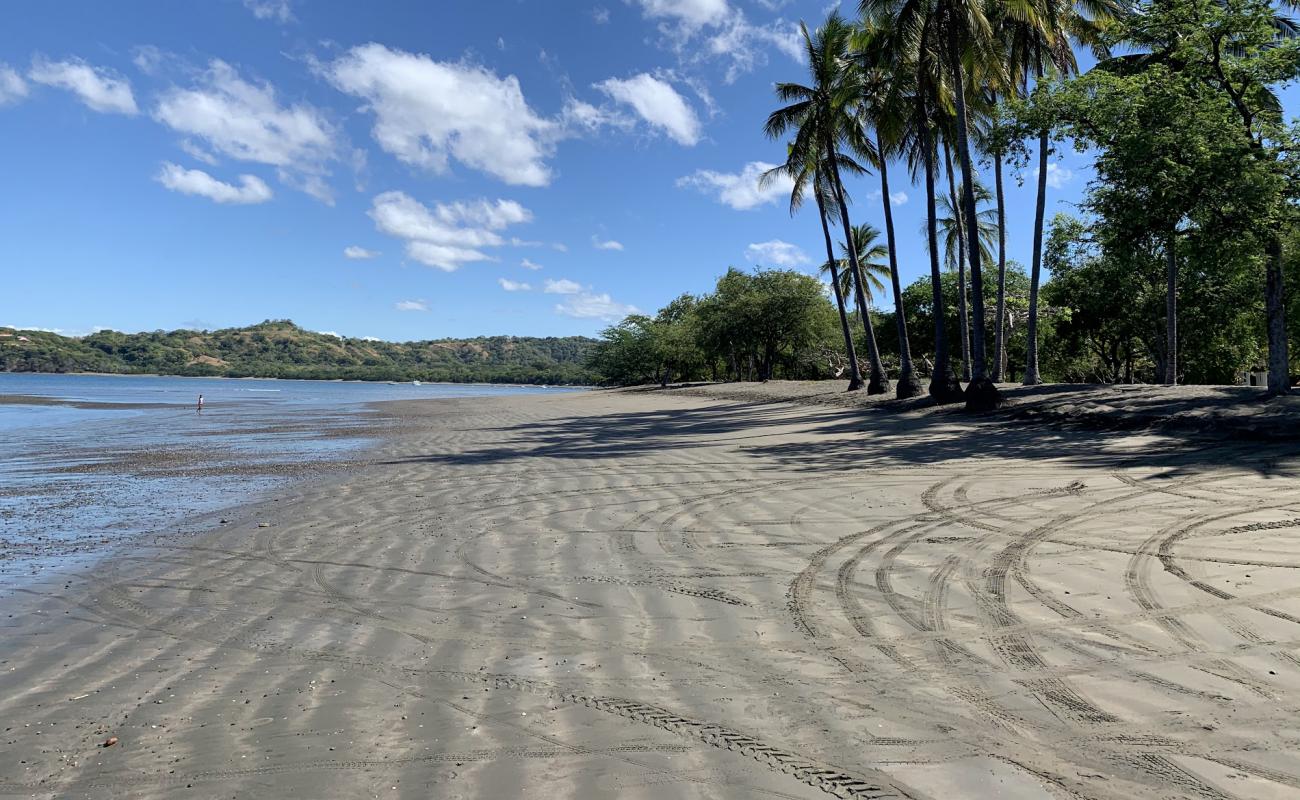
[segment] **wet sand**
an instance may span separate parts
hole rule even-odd
[[[204,536],[156,540],[87,572],[48,578],[0,600],[0,795],[20,797],[777,798],[850,797],[979,798],[1283,798],[1300,794],[1300,583],[1300,458],[1295,445],[1082,430],[923,411],[892,414],[659,393],[599,393],[386,404],[397,431],[365,465],[303,485],[273,502],[231,511]]]

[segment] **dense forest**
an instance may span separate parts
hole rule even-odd
[[[587,384],[593,379],[585,365],[594,340],[583,337],[517,337],[503,336],[394,343],[311,332],[283,319],[245,327],[209,331],[187,330],[126,333],[105,330],[77,339],[47,332],[0,328],[0,370],[18,372],[91,372],[233,377],[517,383],[538,384]]]

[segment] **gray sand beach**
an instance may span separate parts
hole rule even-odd
[[[270,502],[231,510],[204,535],[153,539],[86,570],[50,574],[0,599],[0,796],[48,798],[274,797],[497,798],[1279,798],[1300,796],[1300,542],[1300,456],[1294,443],[1140,430],[1108,431],[914,409],[895,413],[683,392],[594,392],[571,395],[385,403],[388,438],[357,465],[297,485]]]

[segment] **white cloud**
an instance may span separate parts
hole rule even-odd
[[[494,203],[485,200],[439,204],[432,209],[400,191],[389,191],[375,197],[369,214],[380,232],[406,241],[407,256],[426,265],[447,271],[454,271],[464,263],[490,260],[481,248],[500,247],[507,243],[498,232],[509,225],[532,220],[531,212],[514,201],[499,200]]]
[[[580,293],[582,290],[582,286],[576,282],[566,279],[553,280],[548,278],[544,283],[544,292],[550,294],[561,294],[568,295]]]
[[[531,212],[515,201],[498,199],[495,203],[480,199],[472,202],[459,201],[448,204],[439,204],[436,208],[436,214],[441,221],[450,225],[459,225],[464,224],[480,226],[492,230],[501,230],[513,224],[530,222],[533,218]]]
[[[607,24],[610,20],[610,13],[609,9],[602,6],[597,6],[592,9],[592,15],[593,19],[597,25],[602,25]]]
[[[218,180],[206,172],[196,169],[187,169],[170,162],[164,162],[156,180],[172,191],[204,197],[219,203],[240,204],[258,204],[270,200],[274,194],[264,181],[253,175],[245,174],[239,176],[240,185],[235,185]]]
[[[670,84],[647,73],[642,73],[628,79],[610,78],[594,86],[616,101],[629,105],[648,124],[663,131],[680,144],[687,146],[694,146],[701,138],[700,123],[693,109]]]
[[[534,262],[527,258],[523,258],[520,263],[520,266],[526,269],[535,271],[543,269],[543,266]]]
[[[909,198],[906,192],[902,191],[890,192],[891,204],[895,206],[906,204]],[[881,190],[877,189],[868,193],[867,199],[871,201],[880,201],[882,194]]]
[[[726,0],[636,0],[647,18],[662,20],[659,30],[663,43],[685,62],[697,62],[709,59],[721,59],[728,62],[725,81],[730,84],[741,75],[767,63],[767,49],[774,49],[801,63],[803,55],[797,24],[782,18],[765,25],[751,23],[742,10],[733,6]],[[769,10],[775,10],[785,4],[759,0]]]
[[[355,245],[344,247],[343,253],[346,259],[357,260],[368,260],[377,258],[382,254],[378,251],[374,251]]]
[[[27,77],[34,82],[71,91],[88,107],[98,112],[134,115],[139,112],[128,80],[102,68],[92,66],[79,59],[75,59],[53,62],[37,57],[34,61]]]
[[[750,162],[738,173],[722,173],[710,170],[698,170],[691,175],[680,178],[676,183],[679,188],[695,188],[704,193],[715,197],[718,202],[737,210],[747,210],[788,198],[793,188],[793,179],[783,174],[765,187],[759,185],[762,174],[778,166],[764,162]]]
[[[364,99],[376,118],[372,133],[380,147],[404,162],[438,173],[447,172],[450,158],[514,185],[544,186],[550,182],[551,172],[545,163],[561,130],[557,123],[539,116],[528,106],[516,77],[501,78],[484,67],[463,63],[439,62],[426,55],[409,53],[372,43],[356,47],[324,69],[325,76],[341,91]]]
[[[14,70],[6,64],[0,62],[0,106],[19,102],[28,95],[28,86],[21,76]]]
[[[1059,189],[1073,177],[1073,171],[1064,167],[1062,162],[1052,162],[1048,164],[1047,172],[1046,185],[1054,189]],[[1032,171],[1036,180],[1039,175],[1039,169],[1036,168]]]
[[[555,306],[555,311],[562,315],[582,319],[599,319],[611,321],[621,319],[629,314],[638,313],[638,309],[634,306],[620,303],[613,300],[609,294],[598,294],[587,292],[581,292],[564,297],[563,301]]]
[[[218,153],[235,159],[275,166],[281,181],[328,203],[333,199],[325,180],[329,174],[324,165],[336,155],[336,132],[323,113],[306,102],[284,107],[277,101],[275,89],[268,83],[255,84],[243,80],[233,67],[220,60],[213,60],[192,89],[173,89],[164,93],[154,113],[157,120],[179,132],[199,138]]]
[[[217,165],[218,161],[211,153],[190,140],[186,139],[179,143],[180,149],[185,153],[195,159],[211,166]]]
[[[522,292],[531,291],[531,285],[525,282],[518,282],[505,278],[499,278],[498,282],[502,289],[508,292]]]
[[[592,239],[592,244],[595,249],[611,251],[624,251],[624,245],[620,242],[613,240],[602,240],[593,234]]]
[[[244,0],[245,7],[251,11],[257,19],[271,19],[285,24],[294,18],[289,0]]]
[[[421,299],[416,300],[405,300],[399,301],[394,304],[394,308],[399,311],[408,312],[427,312],[429,308],[426,300]]]
[[[796,245],[777,239],[765,242],[749,244],[746,249],[747,260],[764,265],[782,267],[792,267],[811,263],[811,259]]]
[[[552,243],[551,247],[558,252],[567,253],[569,250],[568,246],[560,242],[556,242]]]
[[[648,18],[667,18],[690,28],[698,28],[703,26],[720,24],[731,12],[727,0],[636,0]]]
[[[316,331],[316,333],[329,336],[340,339],[346,338],[337,332],[333,331]]]

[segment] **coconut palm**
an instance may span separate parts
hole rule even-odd
[[[952,270],[958,266],[966,244],[964,227],[959,218],[959,207],[953,198],[961,196],[955,190],[951,195],[942,197],[937,200],[940,243],[946,264]],[[984,207],[977,211],[976,217],[981,260],[991,263],[998,236],[997,211],[995,207],[986,207],[993,197],[982,184],[977,184],[975,191],[977,202]]]
[[[789,132],[794,132],[793,151],[802,155],[820,150],[843,229],[851,230],[847,201],[840,173],[838,156],[842,145],[854,152],[872,156],[873,150],[854,117],[854,105],[861,95],[857,70],[848,59],[851,29],[838,14],[832,13],[813,36],[802,22],[800,29],[812,84],[778,83],[775,88],[778,99],[788,104],[770,114],[764,130],[771,139],[782,139]],[[849,267],[854,279],[854,293],[868,342],[870,366],[868,394],[888,392],[888,383],[876,344],[872,322],[865,299],[865,284],[855,248],[849,248]]]
[[[888,20],[899,47],[906,47],[926,38],[928,31],[938,45],[940,61],[950,81],[953,103],[954,137],[953,141],[964,191],[960,199],[964,217],[974,219],[975,205],[967,98],[968,64],[984,63],[981,54],[991,48],[993,33],[981,0],[860,0],[862,13],[873,19]],[[983,296],[983,277],[973,225],[968,227],[968,254],[973,304],[972,382],[967,391],[967,408],[973,410],[982,410],[996,406],[1002,401],[995,385],[988,378],[984,342]]]
[[[889,252],[886,246],[878,242],[880,231],[870,224],[865,223],[853,226],[852,237],[857,246],[859,264],[864,274],[867,285],[865,291],[869,302],[875,293],[884,292],[885,285],[881,278],[890,276],[890,268],[886,261]],[[848,295],[852,288],[852,276],[847,269],[849,247],[847,242],[840,242],[841,257],[837,259],[830,259],[820,267],[820,274],[841,282],[841,291]]]
[[[1052,74],[1066,75],[1077,72],[1078,67],[1071,44],[1071,39],[1091,48],[1097,58],[1106,58],[1109,54],[1102,43],[1101,30],[1110,21],[1126,12],[1120,0],[1035,0],[1037,13],[1032,22],[1013,25],[1009,35],[1011,47],[1019,54],[1010,60],[1018,75],[1021,91],[1027,92],[1031,74],[1037,83]],[[1039,130],[1036,197],[1027,334],[1027,359],[1023,384],[1030,385],[1041,383],[1038,364],[1038,325],[1045,204],[1050,152],[1050,130]]]
[[[836,303],[849,364],[850,380],[848,391],[856,391],[862,387],[861,373],[846,310],[845,297],[849,293],[841,276],[841,265],[834,256],[834,249],[829,227],[828,207],[834,206],[834,193],[826,176],[827,170],[814,158],[800,160],[792,144],[788,149],[787,162],[763,174],[760,179],[760,186],[766,186],[781,176],[788,176],[793,182],[790,200],[790,212],[792,216],[802,204],[807,193],[811,192],[815,197],[827,254],[827,261],[822,271],[829,269],[833,293]],[[863,168],[850,158],[840,157],[840,168],[845,171],[862,172]],[[822,155],[819,150],[810,155]]]
[[[896,397],[903,399],[919,395],[922,390],[915,374],[902,298],[893,215],[893,201],[889,181],[889,161],[903,155],[911,106],[910,97],[913,83],[909,70],[895,69],[895,60],[890,57],[888,30],[870,21],[865,21],[855,32],[853,40],[854,57],[861,72],[863,93],[859,111],[863,127],[874,132],[877,158],[874,163],[880,177],[881,195],[889,260],[889,269],[899,347],[900,371],[896,386]]]

